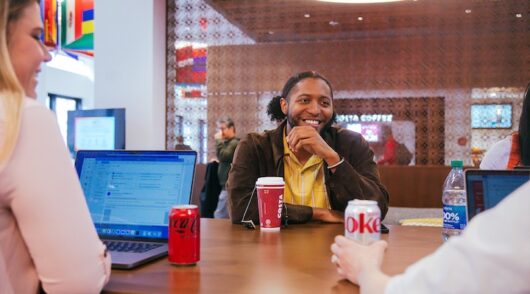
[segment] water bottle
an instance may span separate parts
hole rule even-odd
[[[463,168],[463,162],[460,160],[454,160],[450,162],[452,168],[444,183],[442,199],[443,209],[443,222],[442,237],[445,242],[449,237],[461,234],[467,223],[466,200],[466,193],[464,187],[464,181],[465,183]]]

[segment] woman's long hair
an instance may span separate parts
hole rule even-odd
[[[0,102],[2,106],[0,109],[4,112],[0,114],[0,125],[3,125],[4,134],[0,142],[0,167],[6,164],[15,146],[17,140],[20,127],[22,106],[24,95],[24,91],[18,80],[10,59],[7,42],[9,32],[8,28],[10,24],[18,19],[21,15],[23,10],[31,4],[38,2],[34,0],[2,0],[0,3]]]
[[[521,115],[519,123],[519,138],[521,161],[521,165],[530,166],[530,117],[529,119],[530,111],[530,82],[527,86],[526,91],[524,97]]]

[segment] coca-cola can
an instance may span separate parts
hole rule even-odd
[[[168,238],[168,259],[170,263],[178,265],[192,265],[197,263],[200,259],[200,217],[197,205],[179,205],[172,207],[169,217]]]
[[[368,245],[375,241],[380,240],[381,212],[376,201],[368,200],[360,200],[356,199],[349,202],[345,212],[345,220],[344,224],[345,228],[345,236],[358,242],[358,243]]]

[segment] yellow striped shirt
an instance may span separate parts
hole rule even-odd
[[[303,166],[288,147],[284,131],[283,137],[284,151],[284,173],[285,187],[284,194],[286,203],[322,208],[330,208],[325,185],[324,168],[324,160],[313,154]]]

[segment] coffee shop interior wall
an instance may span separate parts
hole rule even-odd
[[[208,158],[215,155],[213,135],[215,131],[215,121],[222,116],[232,116],[237,127],[238,136],[244,137],[246,133],[274,127],[264,114],[268,100],[279,93],[288,77],[299,71],[315,70],[326,76],[333,84],[335,98],[353,99],[364,98],[443,97],[445,102],[445,136],[444,152],[446,165],[453,159],[464,159],[466,164],[470,164],[470,151],[473,143],[485,149],[492,143],[507,134],[512,130],[494,131],[484,130],[471,132],[470,105],[493,89],[501,94],[498,102],[512,102],[514,106],[514,131],[517,127],[524,88],[530,79],[530,54],[527,31],[496,32],[494,27],[486,27],[476,30],[473,34],[451,35],[410,34],[381,37],[362,36],[352,40],[285,43],[266,43],[234,45],[214,45],[208,47],[207,76],[207,94]],[[168,11],[168,32],[176,30],[175,14],[177,9],[169,0]],[[168,33],[168,44],[175,43],[180,35]],[[168,66],[168,77],[175,68]],[[497,102],[490,95],[488,102]],[[168,115],[168,126],[173,118]],[[172,47],[168,45],[168,58]],[[432,136],[442,135],[433,132]]]

